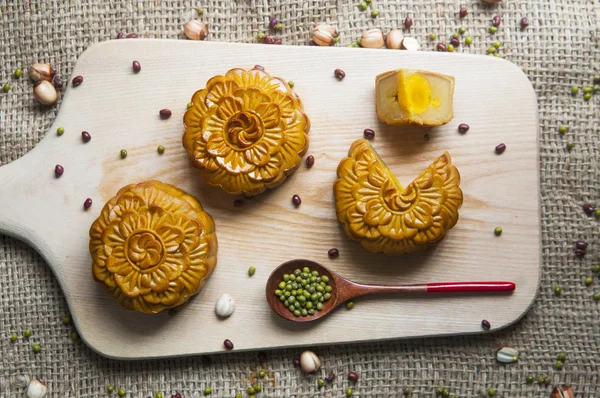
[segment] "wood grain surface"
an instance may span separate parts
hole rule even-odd
[[[90,347],[105,356],[125,359],[174,356],[224,351],[223,339],[233,340],[236,350],[482,332],[480,321],[487,318],[493,329],[505,327],[522,317],[536,296],[540,269],[540,229],[537,104],[535,94],[525,75],[512,63],[491,57],[443,53],[341,48],[297,47],[161,40],[117,40],[94,45],[82,54],[72,74],[84,76],[83,85],[68,88],[57,119],[45,138],[26,156],[0,169],[0,232],[17,237],[32,245],[48,262],[63,289],[79,333]],[[156,178],[195,195],[215,220],[219,242],[218,265],[206,288],[174,317],[165,312],[151,316],[123,310],[92,278],[87,231],[105,203],[124,185]],[[303,166],[278,189],[233,206],[234,198],[203,183],[198,171],[191,167],[181,144],[183,115],[192,94],[210,78],[235,67],[251,67],[258,63],[273,75],[292,80],[312,123],[309,152],[316,160],[311,170]],[[365,127],[377,131],[372,145],[404,186],[446,150],[461,173],[464,198],[459,221],[441,244],[421,254],[395,257],[369,253],[346,237],[336,218],[332,190],[336,167]],[[267,277],[277,265],[293,258],[306,258],[322,263],[341,275],[357,282],[398,284],[452,281],[508,280],[518,285],[513,295],[436,295],[424,297],[381,296],[358,299],[353,310],[340,308],[324,319],[305,325],[283,320],[269,309],[264,292]],[[378,122],[375,113],[375,75],[396,68],[418,68],[455,76],[454,118],[448,125],[432,129],[391,127]],[[236,300],[236,312],[223,321],[214,315],[215,301],[225,292]],[[157,112],[164,107],[173,110],[171,119],[161,120]],[[493,150],[501,141],[507,145],[506,153],[497,156]],[[332,261],[326,254],[331,247],[339,248],[340,256]],[[458,123],[469,123],[471,129],[464,135],[457,132]],[[66,168],[62,178],[53,177],[56,163]],[[131,65],[134,59],[142,64],[142,72],[134,75]],[[296,209],[290,200],[294,193],[301,196],[302,204]],[[332,73],[338,67],[347,73],[341,82]],[[85,130],[93,137],[89,143],[82,143],[81,132]],[[84,212],[83,201],[90,196],[95,204]],[[505,230],[499,238],[492,232],[497,225]],[[258,268],[253,278],[246,275],[249,266]],[[55,136],[58,126],[66,128],[63,137]],[[129,152],[125,160],[118,155],[123,147]],[[158,144],[167,148],[162,156],[156,152]]]

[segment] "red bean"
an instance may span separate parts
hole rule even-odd
[[[141,70],[141,66],[139,62],[137,61],[133,61],[132,65],[133,69],[133,71],[137,73],[138,72]]]
[[[72,81],[73,86],[76,87],[80,85],[83,81],[83,77],[81,76],[77,76],[73,78]]]

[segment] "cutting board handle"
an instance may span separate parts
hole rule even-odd
[[[12,236],[28,243],[32,245],[32,233],[31,222],[36,217],[26,210],[28,202],[26,196],[28,183],[27,182],[31,180],[26,167],[28,160],[32,160],[29,153],[24,161],[24,157],[0,167],[0,234]],[[34,168],[31,172],[40,172]]]

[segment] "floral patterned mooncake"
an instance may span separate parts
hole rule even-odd
[[[464,200],[460,187],[460,175],[447,152],[434,161],[427,169],[405,188],[401,186],[367,140],[361,139],[354,142],[349,151],[349,157],[342,160],[337,169],[338,178],[333,186],[338,220],[343,223],[346,234],[352,239],[360,241],[365,249],[372,252],[383,252],[390,255],[419,252],[443,239],[447,231],[455,225],[459,218],[458,210]]]
[[[309,144],[308,134],[310,125],[300,100],[285,81],[272,76],[259,67],[248,70],[234,68],[222,76],[215,76],[208,81],[206,87],[192,95],[192,106],[186,113],[184,119],[186,129],[183,139],[183,144],[194,166],[199,169],[208,184],[219,187],[231,194],[255,195],[279,185],[298,168]]]
[[[203,287],[215,268],[217,257],[217,239],[213,220],[194,197],[173,186],[155,180],[124,186],[104,207],[100,215],[91,226],[89,248],[92,259],[93,278],[102,284],[105,290],[125,308],[146,313],[156,313],[168,308],[182,305]]]

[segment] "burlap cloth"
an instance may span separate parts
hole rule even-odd
[[[46,133],[60,106],[42,110],[33,100],[31,82],[25,77],[17,81],[10,76],[17,66],[26,69],[34,62],[51,62],[62,76],[68,76],[85,46],[115,37],[119,31],[138,33],[142,37],[182,39],[182,25],[197,14],[194,8],[202,6],[207,12],[200,18],[211,25],[209,40],[253,42],[258,32],[264,30],[272,14],[286,26],[281,36],[284,44],[308,44],[314,22],[333,22],[341,31],[341,45],[353,42],[368,27],[399,27],[408,13],[415,20],[411,32],[427,51],[435,46],[427,37],[432,31],[446,42],[459,25],[466,27],[474,45],[459,51],[483,54],[495,39],[502,42],[501,55],[524,69],[539,96],[541,190],[543,246],[543,269],[540,295],[530,311],[515,327],[485,336],[438,338],[336,346],[317,349],[323,360],[323,374],[332,370],[339,375],[333,385],[319,391],[315,377],[308,377],[291,365],[299,350],[276,350],[268,353],[263,367],[273,372],[260,397],[342,397],[348,384],[345,375],[350,369],[359,372],[360,380],[354,389],[357,397],[401,396],[404,387],[410,387],[414,397],[434,396],[435,386],[443,385],[458,397],[481,396],[484,389],[492,386],[500,397],[550,397],[551,386],[525,384],[526,375],[544,375],[573,386],[577,396],[600,397],[600,303],[592,301],[592,292],[600,292],[600,280],[596,277],[592,288],[582,283],[599,259],[600,222],[583,214],[581,203],[594,202],[600,206],[599,111],[597,96],[588,102],[570,95],[570,86],[590,84],[600,60],[599,35],[600,5],[597,1],[507,1],[496,7],[473,0],[466,2],[443,0],[374,0],[379,19],[359,10],[359,1],[197,1],[179,0],[95,1],[91,0],[47,1],[0,1],[0,81],[12,84],[9,94],[0,93],[0,165],[6,164],[28,153]],[[0,235],[0,397],[23,396],[22,379],[37,376],[47,379],[50,397],[105,397],[108,384],[124,388],[130,397],[146,397],[162,391],[166,397],[177,389],[186,397],[202,396],[203,388],[212,387],[214,397],[229,397],[248,388],[250,379],[260,367],[256,352],[155,361],[121,362],[102,358],[79,341],[71,341],[72,328],[61,321],[68,311],[63,295],[49,268],[33,249],[14,239]],[[503,367],[494,360],[495,350],[503,344],[517,347],[521,353],[518,363]],[[583,261],[574,256],[573,241],[582,237],[591,244]],[[492,16],[500,15],[503,22],[495,36],[487,33]],[[569,357],[562,371],[554,367],[557,352],[565,351]],[[10,335],[32,329],[32,338],[11,343]],[[461,22],[456,15],[461,4],[469,8],[469,15]],[[523,32],[518,24],[523,15],[528,17],[531,25]],[[557,131],[559,124],[569,124],[569,132],[563,137]],[[564,293],[558,298],[551,289],[560,282]],[[30,344],[39,343],[43,350],[35,355]],[[565,149],[568,139],[576,143],[572,151]]]

